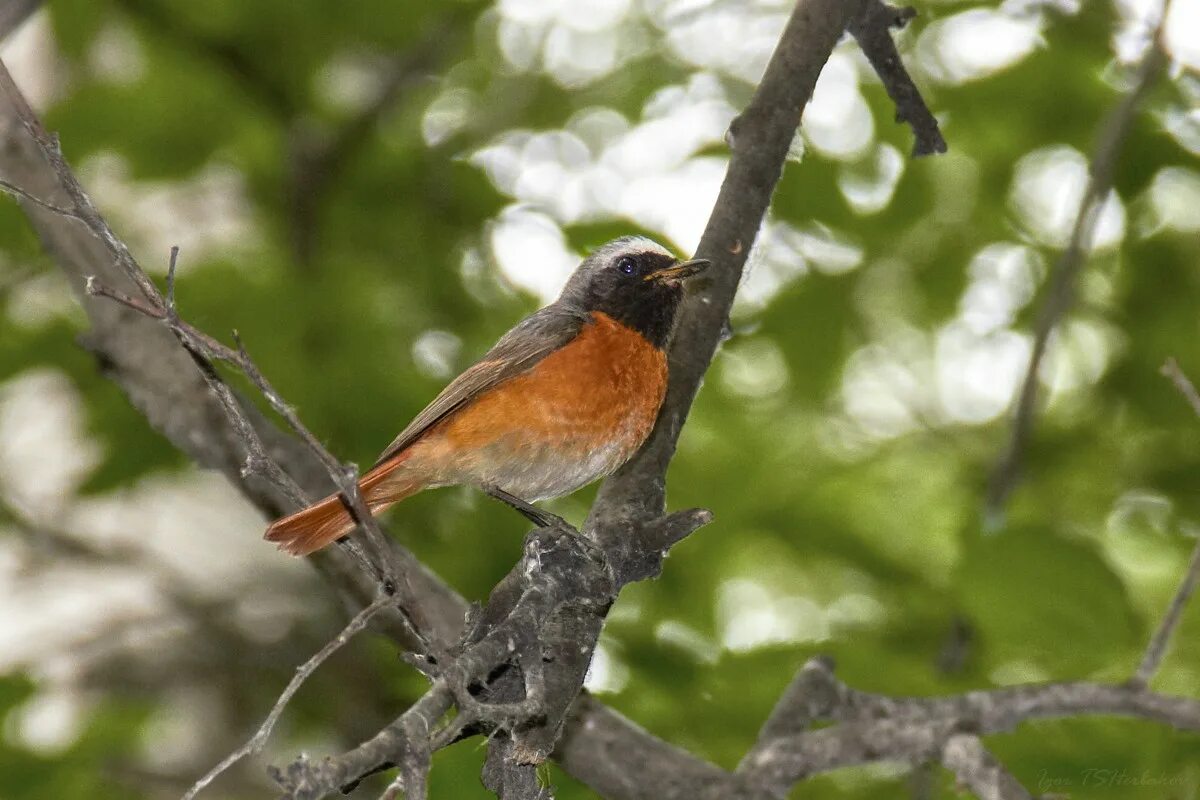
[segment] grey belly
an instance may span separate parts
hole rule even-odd
[[[501,448],[497,458],[490,458],[487,452],[477,453],[470,463],[460,465],[445,483],[457,483],[496,486],[527,502],[563,496],[615,471],[631,454],[627,447],[615,443],[586,453],[582,457],[564,458],[558,448],[543,447],[523,449],[518,454],[505,447]]]

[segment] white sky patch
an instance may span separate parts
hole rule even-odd
[[[780,348],[771,340],[761,335],[742,342],[731,342],[721,349],[717,360],[721,385],[727,393],[743,398],[760,399],[776,394],[786,388],[789,378],[786,360]]]
[[[727,167],[726,157],[696,157],[698,151],[721,140],[733,112],[716,77],[701,73],[684,85],[663,88],[648,100],[641,122],[632,125],[621,115],[608,109],[589,109],[575,115],[564,130],[537,132],[521,130],[504,133],[472,156],[471,162],[483,169],[498,189],[563,225],[615,217],[635,220],[642,226],[661,232],[681,249],[690,252],[697,243]]]
[[[773,8],[747,8],[744,3],[730,4],[713,3],[710,7],[687,12],[679,7],[665,7],[657,22],[664,30],[667,45],[671,53],[682,61],[707,69],[714,69],[749,83],[757,83],[764,71],[787,17],[787,9],[777,6]]]
[[[48,11],[38,10],[7,38],[0,42],[0,57],[8,68],[17,84],[33,108],[42,109],[53,103],[59,97],[64,71],[56,45]]]
[[[1165,48],[1172,58],[1184,66],[1193,70],[1200,70],[1200,0],[1173,0],[1168,6],[1168,15],[1164,32]]]
[[[181,246],[181,264],[197,264],[214,255],[236,256],[247,253],[259,243],[259,231],[241,172],[226,164],[210,163],[187,179],[167,181],[135,181],[131,179],[128,165],[122,157],[111,151],[90,156],[79,169],[81,181],[87,186],[94,200],[134,251],[145,271],[165,274],[171,245]],[[254,269],[247,258],[247,269]]]
[[[848,241],[834,231],[824,226],[814,224],[799,232],[798,245],[801,253],[811,265],[825,274],[834,275],[844,274],[860,266],[864,256],[862,248]]]
[[[648,45],[635,26],[627,24],[631,13],[631,0],[596,0],[589,2],[584,13],[570,0],[502,0],[497,7],[500,19],[497,29],[497,39],[501,52],[512,66],[522,70],[541,68],[554,80],[564,86],[584,85],[612,72],[627,57]]]
[[[602,637],[597,645],[584,681],[584,688],[596,694],[621,692],[630,680],[630,670],[618,657],[613,646]]]
[[[844,165],[839,171],[837,180],[840,191],[854,210],[861,215],[878,213],[889,205],[905,168],[905,159],[898,149],[887,142],[877,144],[873,157],[865,163]]]
[[[686,653],[699,663],[712,664],[718,660],[720,649],[716,643],[691,626],[676,620],[666,620],[659,623],[654,630],[655,639],[660,644],[676,648]]]
[[[31,330],[41,328],[60,318],[79,313],[79,308],[68,282],[62,273],[56,271],[38,274],[17,283],[9,289],[6,313],[9,319],[19,327]]]
[[[1045,266],[1036,250],[1022,245],[1001,242],[984,246],[972,259],[968,268],[970,282],[959,301],[959,320],[975,335],[984,335],[1009,326],[1014,322],[1017,313],[1031,301]]]
[[[1116,336],[1109,328],[1097,320],[1075,318],[1057,326],[1048,342],[1039,377],[1047,388],[1051,403],[1059,397],[1095,383],[1102,377],[1108,366],[1116,346]]]
[[[958,84],[986,77],[1013,65],[1031,54],[1042,42],[1041,32],[1043,23],[1040,13],[1009,14],[1002,10],[975,8],[935,21],[923,30],[914,49],[916,62],[925,73],[941,83]]]
[[[808,265],[801,251],[801,233],[786,223],[768,218],[763,226],[745,267],[742,281],[735,299],[735,313],[760,310],[782,289],[808,272]]]
[[[1009,197],[1009,204],[1024,229],[1042,244],[1061,249],[1067,246],[1086,189],[1088,178],[1088,163],[1083,154],[1071,147],[1059,145],[1043,148],[1027,154],[1018,161]],[[1125,213],[1123,204],[1115,191],[1111,191],[1105,201],[1094,226],[1092,244],[1093,250],[1104,250],[1118,245],[1125,234]]]
[[[1154,233],[1166,227],[1184,233],[1195,233],[1200,231],[1200,172],[1183,167],[1172,166],[1161,169],[1155,176],[1148,191],[1150,209],[1146,219],[1140,221],[1139,226],[1144,234]]]
[[[804,111],[802,131],[807,142],[817,151],[829,157],[844,160],[855,159],[864,154],[874,138],[874,121],[869,108],[859,89],[858,74],[854,60],[843,51],[835,51],[822,70],[810,102]]]
[[[916,428],[922,419],[921,411],[928,405],[927,388],[932,369],[929,347],[923,333],[909,329],[892,333],[886,344],[875,343],[864,346],[850,356],[844,370],[841,390],[842,402],[847,414],[871,437],[883,439],[899,436]]]
[[[422,119],[422,133],[425,144],[429,147],[435,147],[463,128],[468,122],[477,100],[473,92],[462,87],[451,87],[439,94],[427,109]]]
[[[1195,155],[1200,155],[1200,96],[1196,96],[1195,100],[1197,107],[1189,109],[1175,107],[1167,108],[1159,114],[1164,130],[1184,148]],[[1186,84],[1181,84],[1182,87],[1186,90]]]
[[[303,561],[281,557],[273,544],[261,540],[266,521],[221,474],[196,469],[178,473],[152,473],[121,492],[76,499],[64,519],[65,527],[101,544],[131,546],[146,552],[153,562],[164,564],[176,580],[185,580],[197,587],[251,580],[256,573],[271,570],[303,570]]]
[[[1151,33],[1156,27],[1163,11],[1164,4],[1162,0],[1115,0],[1115,5],[1121,19],[1113,35],[1113,46],[1119,60],[1125,63],[1132,63],[1141,60],[1150,44]],[[1168,15],[1164,26],[1163,39],[1166,52],[1180,68],[1200,69],[1200,37],[1196,36],[1200,28],[1200,0],[1173,0],[1166,4]]]
[[[491,251],[503,275],[513,284],[534,294],[545,304],[557,297],[568,277],[580,261],[580,257],[569,249],[561,228],[547,215],[517,206],[511,206],[502,212],[490,231]]]
[[[145,72],[145,56],[139,40],[134,32],[129,26],[119,23],[109,23],[99,33],[94,40],[88,52],[88,62],[94,75],[112,84],[119,85],[128,85],[136,82],[142,78]]]
[[[1032,347],[1031,337],[1009,330],[1001,330],[979,336],[960,323],[950,323],[938,332],[935,345],[938,397],[941,410],[949,420],[971,424],[981,424],[1000,416],[1011,404],[1027,367]]]
[[[75,742],[82,730],[86,705],[79,694],[64,687],[54,687],[40,691],[15,710],[13,718],[5,721],[12,725],[11,734],[25,745],[36,752],[48,756],[62,752]]]
[[[727,168],[727,160],[722,157],[704,157],[693,159],[674,172],[642,177],[625,185],[618,206],[621,216],[638,221],[643,226],[660,231],[683,252],[692,253],[698,244]]]
[[[47,518],[61,511],[67,499],[82,482],[100,460],[100,447],[84,440],[84,406],[70,380],[58,370],[43,368],[25,372],[0,385],[0,492],[16,507]]]
[[[768,645],[777,644],[827,641],[831,635],[831,627],[821,607],[810,598],[798,595],[781,595],[773,593],[762,584],[748,579],[738,578],[724,581],[717,591],[716,610],[717,625],[723,647],[734,652],[744,652]]]
[[[543,56],[544,68],[556,82],[568,87],[582,86],[612,72],[621,62],[621,40],[616,30],[604,29],[582,31],[560,23],[549,28],[543,43]]]
[[[0,585],[0,617],[6,621],[0,628],[0,672],[38,662],[57,652],[74,652],[80,643],[91,640],[112,620],[150,618],[161,610],[161,600],[154,590],[151,578],[132,569],[99,570],[93,567],[66,565],[38,571],[35,576],[5,575]]]
[[[445,331],[431,329],[421,333],[412,345],[412,355],[415,363],[420,371],[428,376],[438,378],[448,378],[456,372],[456,363],[462,348],[462,340],[455,334]]]
[[[382,69],[378,58],[372,58],[361,52],[342,52],[334,55],[313,77],[314,92],[332,108],[345,113],[351,113],[367,107],[378,98],[382,90],[386,71]]]

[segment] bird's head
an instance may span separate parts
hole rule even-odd
[[[683,282],[710,266],[706,259],[680,260],[664,247],[647,238],[632,236],[614,240],[597,249],[581,263],[569,280],[558,302],[587,311],[601,312],[637,331],[656,346],[663,347],[669,339],[683,294]]]

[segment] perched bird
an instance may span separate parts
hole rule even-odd
[[[665,352],[683,295],[682,281],[709,266],[703,259],[680,261],[661,245],[642,237],[624,237],[603,245],[577,266],[557,300],[523,320],[502,337],[482,359],[458,376],[403,430],[359,482],[361,493],[372,514],[425,489],[453,485],[472,485],[508,503],[541,525],[551,518],[529,502],[565,495],[614,471],[636,452],[652,429],[666,392],[668,372]],[[265,537],[293,555],[310,554],[349,533],[355,525],[337,494],[271,524]]]

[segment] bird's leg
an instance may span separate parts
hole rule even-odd
[[[485,485],[481,488],[488,495],[505,503],[513,508],[533,523],[539,527],[547,528],[559,525],[570,528],[566,522],[560,517],[537,507],[493,485]]]

